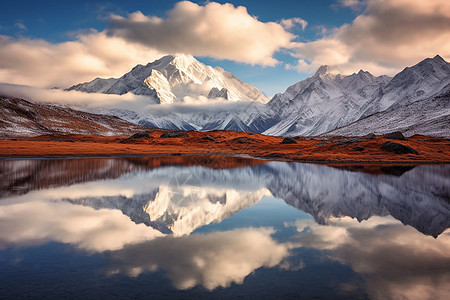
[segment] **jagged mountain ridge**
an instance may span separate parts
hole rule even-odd
[[[450,64],[437,55],[433,58],[429,58],[411,67],[406,68],[392,78],[385,76],[376,77],[362,70],[355,74],[347,76],[333,74],[326,65],[319,68],[315,75],[288,88],[285,93],[276,95],[268,104],[276,114],[280,116],[280,121],[274,126],[265,130],[263,134],[292,136],[301,135],[318,135],[344,126],[373,114],[390,109],[398,109],[399,113],[413,113],[407,105],[418,101],[436,96],[446,92],[449,88],[450,80]],[[378,124],[373,122],[371,131],[376,131]],[[440,134],[446,133],[443,130]]]
[[[194,57],[187,55],[168,55],[146,65],[137,65],[129,72],[118,78],[111,78],[107,79],[97,78],[90,82],[83,83],[72,86],[67,90],[74,90],[91,93],[120,94],[132,93],[138,95],[145,95],[153,98],[155,103],[169,104],[172,103],[183,102],[184,97],[188,96],[194,98],[201,96],[211,98],[215,98],[219,97],[231,101],[249,101],[266,102],[268,99],[258,89],[251,85],[243,82],[233,75],[219,67],[213,68],[197,61]]]
[[[275,95],[268,104],[274,114],[279,116],[279,122],[275,125],[264,131],[264,134],[292,136],[299,135],[316,135],[329,130],[340,127],[363,116],[363,107],[380,88],[388,83],[391,77],[385,76],[376,77],[369,73],[361,70],[357,73],[347,76],[331,73],[329,66],[323,66],[318,69],[315,75],[295,84],[287,89],[285,93]]]

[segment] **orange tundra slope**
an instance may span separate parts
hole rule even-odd
[[[250,133],[237,132],[233,131],[189,132],[178,132],[163,130],[153,130],[146,133],[131,137],[113,137],[74,135],[52,135],[29,138],[5,139],[0,141],[0,157],[59,157],[138,156],[165,155],[196,154],[242,155],[262,158],[328,163],[363,162],[373,162],[450,163],[450,140],[420,136],[415,136],[402,140],[389,139],[379,136],[360,138],[312,138],[300,137],[285,141],[290,143],[283,143],[283,138]],[[399,154],[381,148],[387,142],[396,143],[413,148],[419,154]]]

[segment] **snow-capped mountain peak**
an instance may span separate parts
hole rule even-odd
[[[168,104],[179,102],[183,102],[185,97],[189,96],[190,100],[208,96],[213,88],[220,91],[224,89],[228,92],[226,98],[230,101],[247,101],[266,102],[268,99],[258,89],[251,85],[243,82],[230,73],[225,71],[221,68],[214,68],[201,63],[192,56],[188,55],[168,55],[146,65],[137,65],[129,72],[117,79],[102,79],[98,78],[93,81],[73,86],[68,90],[75,90],[92,93],[120,94],[130,93],[153,97],[156,103]]]

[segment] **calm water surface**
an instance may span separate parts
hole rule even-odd
[[[393,167],[371,165],[342,168],[308,164],[260,161],[240,158],[182,156],[151,158],[21,160],[0,160],[0,299],[7,299],[246,299],[443,299],[450,299],[450,165]]]

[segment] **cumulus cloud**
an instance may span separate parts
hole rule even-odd
[[[273,22],[261,22],[255,17],[250,15],[245,7],[241,6],[236,7],[229,3],[223,4],[211,2],[203,6],[198,5],[189,1],[183,1],[176,4],[173,9],[169,11],[166,18],[162,18],[144,15],[139,11],[124,17],[116,15],[112,15],[109,21],[109,28],[106,32],[111,36],[116,36],[151,47],[163,52],[174,53],[182,53],[200,56],[208,56],[220,59],[227,59],[246,63],[272,66],[276,64],[277,60],[273,58],[273,53],[288,45],[295,36],[287,32],[280,24]],[[297,23],[307,25],[303,20],[296,18],[283,22],[288,26]]]
[[[151,242],[137,244],[112,253],[111,273],[125,272],[131,276],[137,276],[144,272],[152,272],[158,270],[164,270],[177,289],[187,289],[200,285],[209,290],[219,287],[228,287],[231,283],[242,284],[246,276],[261,267],[273,267],[279,265],[289,254],[287,245],[278,243],[270,236],[275,232],[267,228],[250,228],[246,229],[239,229],[223,232],[215,232],[207,234],[195,234],[178,238],[170,237],[158,238]]]
[[[306,43],[297,43],[293,47],[295,57],[299,58],[298,70],[304,72],[324,64],[335,65],[348,73],[363,69],[379,74],[384,73],[391,75],[399,71],[405,66],[414,64],[427,57],[434,57],[437,53],[449,60],[450,56],[450,2],[446,0],[432,0],[428,1],[416,0],[367,0],[365,11],[350,24],[346,24],[334,30],[328,35],[319,40]],[[346,6],[356,5],[358,1],[342,1]]]
[[[92,31],[78,34],[75,40],[54,44],[41,39],[13,38],[6,36],[0,36],[0,82],[29,85],[44,87],[67,87],[82,81],[89,81],[98,76],[108,77],[119,76],[128,71],[135,65],[139,63],[147,63],[161,57],[162,53],[154,49],[142,45],[130,43],[120,38],[108,36],[103,32]]]

